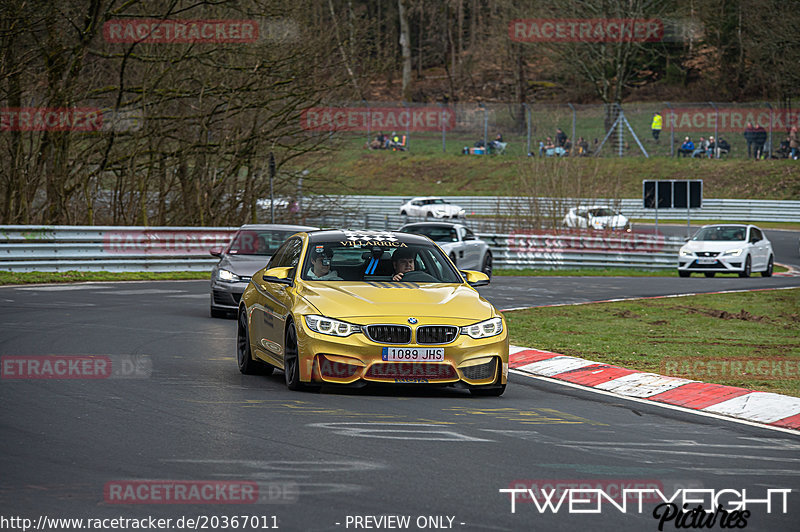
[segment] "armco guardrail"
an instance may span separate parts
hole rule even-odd
[[[468,215],[489,216],[511,215],[528,216],[538,213],[542,214],[563,215],[568,208],[578,205],[605,204],[615,206],[624,214],[630,218],[653,220],[656,215],[656,210],[644,208],[642,199],[563,198],[540,198],[489,196],[441,196],[446,200],[464,207]],[[787,200],[704,199],[702,208],[689,210],[690,219],[703,220],[720,220],[746,222],[800,222],[800,201]],[[393,215],[399,215],[399,207],[411,198],[410,196],[341,196],[337,203],[343,211]],[[659,220],[686,220],[687,214],[686,209],[659,209],[657,213]],[[314,202],[313,196],[309,201]]]
[[[494,257],[494,267],[502,269],[522,269],[609,268],[669,269],[676,268],[679,248],[685,242],[679,239],[640,233],[584,232],[575,232],[568,234],[555,234],[544,231],[537,232],[522,232],[506,235],[478,234],[488,242]]]
[[[209,271],[216,261],[208,252],[226,245],[236,228],[141,227],[47,226],[0,226],[0,270],[21,272],[96,271]],[[496,268],[513,269],[533,268],[550,269],[585,267],[623,267],[653,269],[676,268],[678,249],[683,241],[646,233],[573,232],[561,235],[545,231],[520,231],[510,234],[478,233],[490,244]],[[367,215],[363,217],[328,219],[327,226],[385,230],[399,227],[400,221],[384,216]]]
[[[127,271],[209,271],[218,260],[208,254],[211,248],[224,248],[237,228],[148,227],[87,226],[0,226],[0,270],[21,272],[98,271],[122,272]]]

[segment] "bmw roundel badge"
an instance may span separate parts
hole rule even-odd
[[[419,321],[415,318],[413,317],[409,317],[407,321],[411,324],[415,324]]]

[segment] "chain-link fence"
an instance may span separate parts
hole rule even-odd
[[[800,125],[800,110],[766,102],[748,103],[726,103],[720,102],[690,103],[662,102],[614,105],[471,103],[428,104],[364,101],[308,110],[303,115],[303,127],[307,130],[337,135],[374,149],[407,150],[416,153],[442,153],[528,155],[538,157],[557,156],[649,157],[654,156],[787,158],[790,152],[788,139],[791,127]],[[714,149],[695,153],[703,139],[714,143]],[[681,149],[686,136],[695,144],[691,150]],[[658,132],[654,131],[654,120],[661,125]]]

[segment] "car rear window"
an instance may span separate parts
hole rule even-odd
[[[296,232],[294,231],[266,230],[242,230],[236,234],[227,252],[236,255],[263,255],[268,256],[273,255],[283,242],[290,236]]]

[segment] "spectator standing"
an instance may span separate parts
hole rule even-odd
[[[564,147],[565,142],[566,144],[567,137],[566,135],[561,128],[557,128],[556,136],[555,141],[556,139],[556,145],[560,147]]]
[[[589,150],[589,145],[587,140],[580,136],[577,143],[578,155],[583,156],[588,156]]]
[[[748,158],[752,157],[752,151],[754,143],[754,129],[752,123],[748,122],[746,125],[743,135],[747,144],[747,156]]]
[[[767,131],[760,124],[754,127],[753,133],[754,155],[755,159],[760,159],[764,157],[764,147],[767,140]]]
[[[689,136],[686,136],[683,143],[678,150],[678,154],[682,155],[683,157],[687,157],[691,155],[694,151],[695,147],[694,143],[691,140]]]
[[[663,126],[663,117],[659,112],[655,112],[652,120],[651,127],[652,135],[656,143],[660,142],[659,141],[659,137]]]
[[[794,126],[790,129],[789,138],[789,144],[790,152],[789,157],[794,160],[798,160],[800,156],[800,135],[798,135],[798,126]]]

